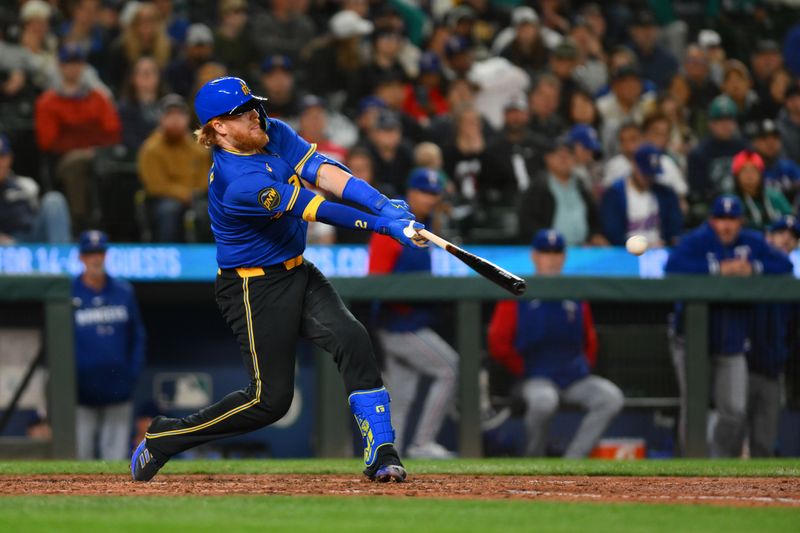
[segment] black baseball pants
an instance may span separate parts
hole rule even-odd
[[[182,419],[159,417],[152,422],[147,434],[147,446],[151,451],[168,456],[213,440],[237,435],[258,429],[279,420],[288,410],[293,399],[296,344],[299,336],[305,338],[332,354],[344,381],[347,392],[382,387],[382,381],[369,336],[363,325],[354,318],[324,275],[313,264],[298,261],[266,268],[248,268],[220,271],[216,280],[216,299],[221,312],[236,336],[244,363],[250,375],[249,386],[245,389],[231,393],[218,402]]]

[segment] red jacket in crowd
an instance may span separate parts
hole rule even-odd
[[[112,102],[100,92],[92,90],[82,96],[66,97],[53,90],[48,90],[37,99],[35,113],[35,125],[37,142],[41,151],[62,154],[73,150],[98,146],[115,144],[120,141],[121,126],[120,119]]]

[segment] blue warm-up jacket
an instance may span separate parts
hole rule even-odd
[[[750,349],[747,353],[748,367],[750,371],[776,380],[783,371],[784,367],[796,345],[796,337],[798,322],[798,305],[787,303],[764,303],[755,305],[753,318]]]
[[[669,274],[718,274],[720,261],[737,257],[745,257],[750,261],[756,274],[788,274],[792,272],[792,264],[786,255],[768,245],[762,235],[756,231],[743,229],[735,241],[729,245],[723,245],[708,222],[686,234],[672,251],[665,267],[665,272]],[[710,353],[716,355],[732,355],[746,352],[749,347],[749,335],[751,330],[753,305],[719,304],[710,306],[710,322],[709,343]],[[677,326],[679,330],[682,322],[679,305]]]
[[[627,210],[627,200],[625,190],[625,179],[620,179],[607,189],[603,196],[601,204],[601,219],[604,234],[611,244],[618,246],[624,245],[627,238],[628,227]],[[681,234],[683,227],[683,216],[676,193],[669,187],[655,182],[651,189],[656,198],[659,210],[660,228],[660,234],[663,241],[668,245]]]
[[[72,289],[74,311],[75,351],[78,380],[78,402],[83,405],[104,405],[128,401],[131,397],[137,379],[143,367],[145,355],[145,332],[133,290],[129,283],[108,276],[106,286],[99,292],[87,287],[79,277],[73,280]]]

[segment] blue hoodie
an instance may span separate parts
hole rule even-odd
[[[129,283],[107,276],[106,286],[99,292],[87,287],[79,277],[75,278],[72,285],[75,335],[75,349],[78,383],[78,403],[84,405],[97,406],[128,401],[131,397],[138,377],[143,367],[145,355],[145,332],[133,290]]]
[[[627,238],[628,227],[626,187],[626,179],[620,179],[607,189],[603,196],[601,204],[601,218],[604,234],[611,244],[618,246],[624,245]],[[683,216],[677,195],[670,187],[657,183],[653,183],[651,190],[655,197],[658,205],[660,226],[660,234],[663,241],[668,245],[676,238],[680,236],[683,229]]]
[[[708,222],[700,227],[686,234],[672,251],[665,267],[665,272],[669,274],[718,274],[721,260],[743,256],[750,260],[755,274],[788,274],[792,272],[793,266],[787,256],[778,250],[769,246],[760,232],[743,229],[733,243],[724,246]],[[716,355],[732,355],[746,352],[749,348],[753,306],[727,303],[710,305],[710,321],[709,343],[710,353]],[[678,316],[678,330],[683,320]]]

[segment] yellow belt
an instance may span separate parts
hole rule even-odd
[[[265,275],[265,270],[261,267],[241,267],[234,269],[240,278],[247,278],[261,276]],[[292,270],[303,263],[303,255],[298,256],[287,260],[282,263],[286,270]],[[221,269],[218,269],[218,274],[221,274]]]

